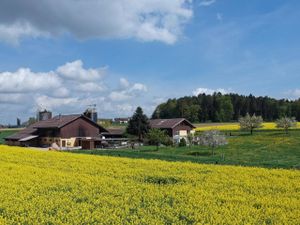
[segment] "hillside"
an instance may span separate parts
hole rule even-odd
[[[44,152],[14,147],[0,146],[0,223],[43,224],[96,224],[100,223],[111,224],[193,224],[198,223],[221,224],[299,224],[300,204],[300,171],[296,170],[270,169],[224,166],[205,165],[189,163],[107,157],[54,152]]]

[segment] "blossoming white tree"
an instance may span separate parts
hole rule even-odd
[[[263,120],[261,116],[256,116],[255,114],[251,116],[250,116],[248,112],[245,117],[242,117],[239,119],[240,127],[243,130],[249,130],[252,136],[254,128],[258,128],[262,127],[262,124]]]
[[[293,117],[291,118],[287,117],[283,117],[277,120],[276,121],[276,127],[279,128],[283,128],[285,131],[287,135],[288,133],[289,128],[294,127],[298,126],[297,125],[297,122],[295,118]]]
[[[212,155],[214,155],[214,150],[215,148],[220,146],[225,145],[228,143],[226,139],[225,135],[221,134],[221,132],[217,130],[212,130],[208,131],[205,131],[200,137],[200,144],[211,147],[212,151]]]

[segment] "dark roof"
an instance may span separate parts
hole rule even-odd
[[[36,134],[34,133],[38,130],[34,128],[30,126],[30,127],[24,129],[20,131],[5,138],[5,139],[9,140],[7,139],[12,140],[17,140],[25,138],[30,136],[34,134]]]
[[[183,122],[185,122],[191,126],[191,127],[195,128],[195,126],[190,122],[184,118],[175,118],[173,119],[153,119],[149,121],[151,129],[152,128],[171,128],[171,129],[175,127],[179,124]]]
[[[102,132],[108,132],[106,129],[91,120],[87,117],[83,115],[79,114],[75,114],[73,115],[59,115],[47,120],[39,121],[31,125],[27,128],[17,133],[7,137],[5,139],[17,140],[25,138],[32,135],[36,133],[38,129],[55,128],[59,129],[76,120],[79,118],[82,118],[92,123],[97,126],[100,130]]]
[[[108,130],[108,133],[106,134],[117,135],[123,135],[125,133],[125,129],[117,128],[111,128],[106,130]]]
[[[75,114],[73,115],[59,115],[47,120],[45,120],[39,121],[31,125],[32,127],[37,128],[59,128],[63,127],[73,121],[81,117],[86,117],[84,116],[79,114]]]

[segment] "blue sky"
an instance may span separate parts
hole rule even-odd
[[[280,0],[252,1],[224,0],[201,0],[197,1],[173,0],[143,0],[139,1],[119,0],[114,1],[100,0],[92,0],[94,5],[90,6],[84,1],[67,0],[59,9],[60,0],[42,0],[40,4],[49,10],[45,12],[33,0],[29,0],[26,5],[16,0],[8,1],[4,0],[0,6],[0,123],[15,123],[16,117],[20,117],[23,121],[35,114],[37,107],[50,109],[56,113],[75,113],[82,112],[88,104],[96,103],[100,117],[129,116],[139,104],[149,116],[157,104],[169,98],[191,95],[203,92],[208,93],[218,90],[225,93],[234,92],[241,94],[267,95],[272,97],[295,99],[300,97],[300,2],[295,0],[286,1]]]

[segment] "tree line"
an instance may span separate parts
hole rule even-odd
[[[158,105],[152,115],[152,119],[159,118],[163,119],[183,117],[194,123],[199,122],[224,122],[237,121],[240,117],[244,116],[248,113],[251,115],[255,114],[262,117],[264,121],[273,121],[285,116],[288,117],[295,117],[299,122],[300,118],[300,99],[292,101],[293,100],[282,99],[278,100],[267,96],[263,97],[256,97],[252,95],[247,96],[236,94],[227,94],[215,93],[212,95],[200,94],[197,96],[188,96],[176,99],[176,98],[167,100],[165,103]]]

